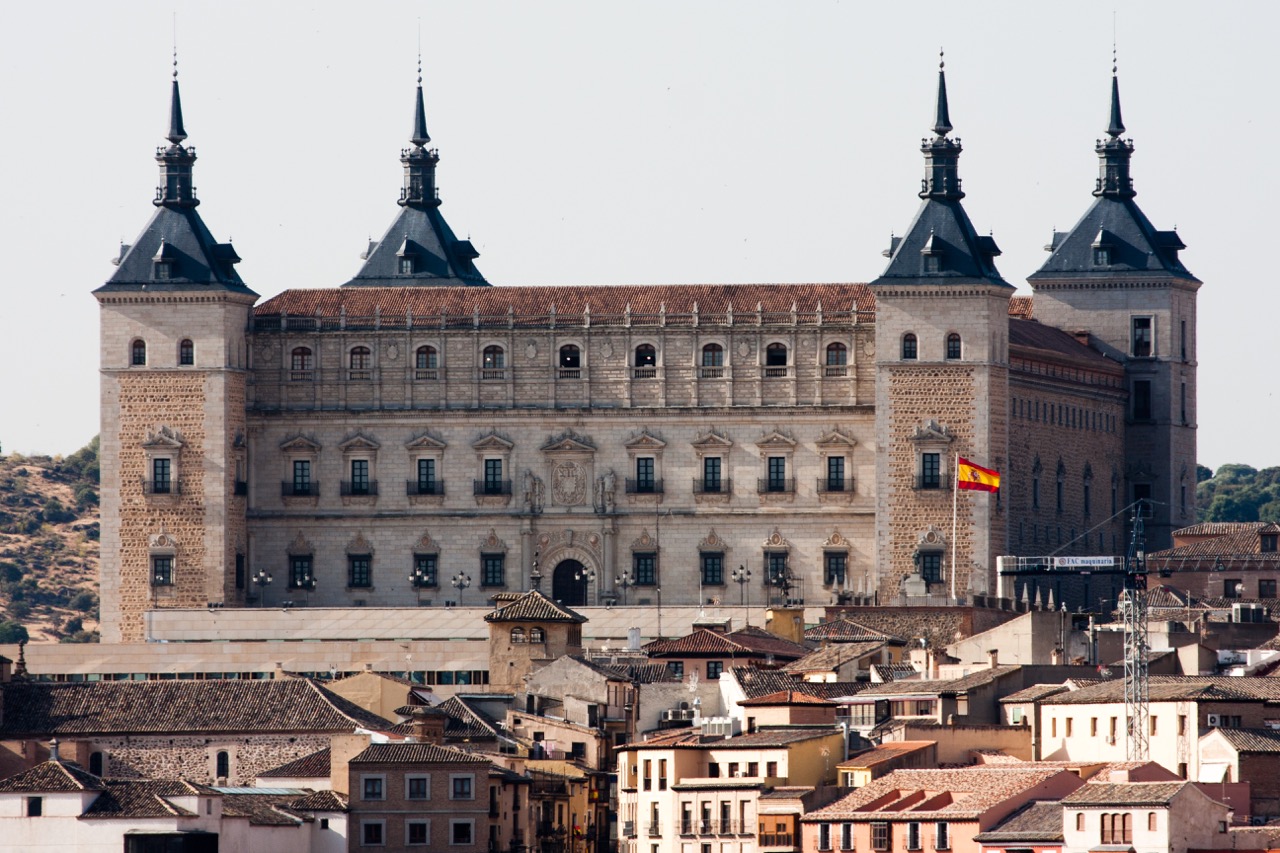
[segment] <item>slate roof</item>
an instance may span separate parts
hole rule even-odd
[[[331,751],[327,747],[277,767],[258,774],[260,778],[310,778],[329,777],[331,773]]]
[[[181,733],[352,732],[356,727],[387,732],[393,724],[306,679],[259,680],[227,680],[66,683],[11,682],[0,685],[5,712],[0,724],[0,738],[117,733]]]
[[[12,793],[16,792],[49,793],[90,791],[103,790],[102,780],[98,777],[88,773],[73,763],[49,760],[41,763],[23,772],[0,781],[0,792]]]
[[[485,616],[485,621],[494,623],[534,621],[542,622],[583,623],[589,621],[586,617],[552,600],[539,590],[531,590],[510,603],[500,604],[498,608]]]
[[[155,212],[131,245],[124,245],[115,273],[94,293],[132,292],[146,288],[148,293],[185,292],[207,292],[214,288],[256,296],[241,280],[233,265],[239,259],[230,243],[217,243],[194,207],[156,207]],[[158,253],[171,260],[171,279],[157,281],[154,276],[154,260]]]
[[[975,841],[986,843],[1038,842],[1060,842],[1064,840],[1062,806],[1059,801],[1034,801],[1027,804],[991,829],[973,836]]]
[[[489,284],[473,263],[478,254],[469,240],[458,240],[436,205],[405,205],[399,212],[379,241],[369,244],[363,264],[354,277],[342,286],[391,287],[432,285],[439,286],[484,286]],[[400,274],[401,255],[412,255],[414,273]]]
[[[889,641],[901,644],[906,642],[906,638],[890,634],[871,628],[846,617],[841,617],[836,619],[820,623],[805,630],[804,635],[807,640],[821,641],[856,642]]]
[[[185,817],[193,816],[192,812],[171,802],[169,798],[194,796],[213,793],[210,789],[180,780],[110,780],[104,780],[104,789],[85,812],[83,817],[99,819],[106,818],[160,818],[180,816]]]
[[[1105,806],[1114,805],[1141,806],[1156,806],[1169,805],[1182,790],[1193,783],[1186,781],[1176,782],[1128,782],[1122,783],[1100,782],[1089,782],[1062,800],[1062,805],[1083,806]]]
[[[1224,676],[1151,676],[1149,683],[1149,698],[1151,702],[1178,701],[1280,701],[1280,679]],[[1124,679],[1116,678],[1044,699],[1044,705],[1107,703],[1122,703],[1124,699]]]
[[[971,767],[960,769],[921,769],[897,770],[872,782],[830,805],[806,814],[801,820],[808,822],[859,819],[935,819],[942,820],[973,819],[995,806],[1066,771],[1056,767],[1039,767],[1029,764],[1024,767]]]
[[[348,806],[348,799],[346,795],[329,790],[319,790],[292,801],[289,807],[294,810],[303,811],[322,811],[345,812]]]
[[[871,285],[943,283],[948,284],[962,284],[983,282],[1013,289],[1001,276],[994,264],[994,257],[1000,253],[992,237],[979,235],[958,199],[925,198],[902,238],[894,238],[887,253],[890,259],[886,269]],[[928,245],[941,251],[942,260],[938,272],[925,272],[924,254]]]
[[[487,763],[487,759],[452,747],[433,744],[400,742],[372,744],[349,761],[353,764],[373,764],[396,763],[414,764],[431,763]]]
[[[1221,728],[1217,730],[1238,753],[1280,753],[1280,731],[1269,729],[1243,729]]]
[[[832,643],[782,667],[783,672],[796,673],[823,671],[834,671],[844,664],[852,661],[856,661],[881,649],[887,644],[883,639],[863,642],[842,642]]]
[[[1175,231],[1158,231],[1131,198],[1098,197],[1069,232],[1054,232],[1052,242],[1045,248],[1052,254],[1042,267],[1027,278],[1029,282],[1068,279],[1142,280],[1158,274],[1197,283],[1197,279],[1182,264],[1176,252],[1185,247]],[[1110,266],[1094,266],[1093,245],[1100,237],[1110,248]]]

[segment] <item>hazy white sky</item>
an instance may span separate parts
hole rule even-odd
[[[970,217],[1002,247],[999,270],[1023,292],[1053,228],[1069,228],[1089,205],[1097,169],[1093,146],[1106,124],[1114,8],[1116,12],[1124,119],[1136,146],[1134,173],[1139,203],[1158,228],[1176,227],[1189,247],[1182,258],[1199,279],[1199,454],[1202,464],[1280,465],[1280,445],[1271,437],[1280,409],[1268,372],[1277,304],[1275,233],[1266,211],[1280,190],[1273,146],[1280,133],[1274,39],[1280,4],[1170,2],[778,2],[655,0],[639,3],[563,2],[76,2],[0,6],[0,246],[5,267],[0,325],[0,440],[5,451],[68,453],[98,432],[98,305],[90,294],[114,270],[109,261],[149,218],[157,171],[152,158],[165,130],[175,10],[188,144],[196,146],[200,211],[216,237],[235,241],[246,282],[265,298],[287,288],[336,286],[354,275],[367,237],[379,237],[395,215],[401,178],[398,154],[410,133],[419,21],[429,130],[441,155],[438,179],[447,220],[480,249],[479,267],[493,284],[865,282],[879,274],[889,236],[911,222],[922,172],[919,142],[930,126],[939,46],[945,46],[952,121],[966,148],[960,164]]]

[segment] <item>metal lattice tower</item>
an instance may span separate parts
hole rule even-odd
[[[1146,600],[1145,542],[1143,525],[1144,505],[1140,500],[1134,511],[1132,535],[1126,562],[1125,585],[1120,601],[1125,633],[1125,708],[1127,724],[1126,739],[1127,760],[1144,761],[1149,758],[1149,713],[1148,626]]]

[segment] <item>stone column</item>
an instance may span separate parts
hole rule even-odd
[[[616,550],[616,537],[615,520],[611,517],[606,519],[602,530],[604,562],[602,568],[600,581],[603,585],[604,595],[609,596],[615,595],[614,580],[617,573]]]

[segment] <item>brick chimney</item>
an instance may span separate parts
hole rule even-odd
[[[987,653],[988,655],[990,668],[994,669],[999,666],[998,659],[998,649],[990,649]]]

